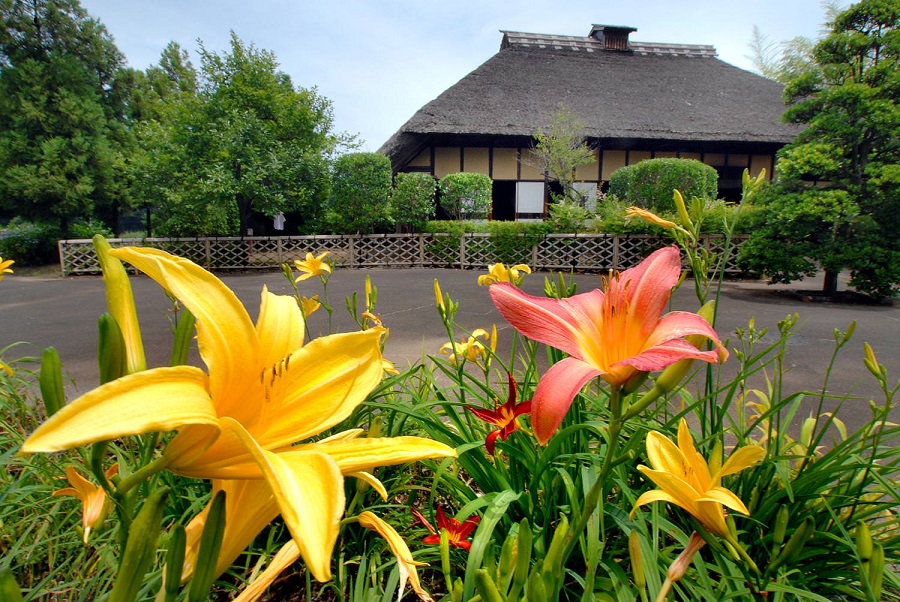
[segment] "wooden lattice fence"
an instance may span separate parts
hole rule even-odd
[[[108,239],[112,246],[144,246],[162,249],[187,258],[211,270],[277,269],[284,263],[305,258],[307,251],[317,255],[328,250],[335,266],[353,268],[398,268],[421,267],[481,268],[498,261],[510,264],[523,263],[536,270],[556,270],[603,271],[631,267],[654,250],[671,243],[670,239],[653,235],[549,234],[531,243],[510,244],[508,237],[502,240],[485,233],[468,233],[460,236],[440,233],[330,236],[164,238]],[[63,275],[100,273],[100,267],[90,239],[59,240],[60,263]],[[746,237],[733,237],[725,271],[732,273],[740,271],[736,265],[737,249]],[[701,242],[712,252],[720,254],[725,250],[725,238],[720,235],[707,235]]]

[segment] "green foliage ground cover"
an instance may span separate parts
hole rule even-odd
[[[549,367],[567,359],[565,353],[515,333],[508,355],[495,353],[496,331],[467,332],[454,321],[459,304],[436,285],[436,315],[447,331],[447,345],[398,374],[386,375],[356,410],[320,437],[357,428],[377,437],[423,436],[455,448],[458,457],[376,469],[374,475],[386,486],[384,498],[366,480],[346,479],[346,512],[332,562],[333,581],[315,584],[302,561],[291,565],[269,592],[270,599],[394,600],[410,560],[429,563],[414,569],[433,598],[449,602],[481,600],[648,600],[669,586],[678,600],[898,600],[900,583],[890,567],[900,563],[899,428],[888,420],[900,382],[879,363],[876,348],[861,358],[881,390],[881,397],[861,401],[831,390],[829,366],[823,366],[822,382],[791,390],[785,380],[798,317],[794,314],[771,326],[752,322],[729,336],[729,377],[717,365],[676,365],[622,391],[595,378],[576,395],[560,426],[544,446],[536,443],[528,410],[488,451],[486,441],[499,428],[468,408],[501,417],[498,406],[529,402]],[[111,514],[83,544],[78,500],[52,496],[68,463],[90,476],[118,461],[120,474],[129,475],[158,455],[167,438],[141,436],[59,455],[16,456],[23,440],[43,419],[41,406],[53,397],[52,389],[15,365],[0,369],[0,449],[7,465],[2,484],[3,551],[0,578],[6,588],[13,578],[26,598],[94,599],[116,582],[124,530],[120,518],[139,508],[150,490],[138,486],[124,513]],[[722,478],[720,483],[745,504],[749,515],[728,511],[724,536],[709,531],[708,525],[664,497],[635,509],[636,500],[654,489],[638,467],[655,461],[646,443],[651,437],[674,439],[683,418],[699,455],[690,460],[715,467],[749,449],[761,450],[759,460]],[[159,547],[136,594],[147,600],[161,588],[162,568],[177,539],[177,524],[185,524],[208,501],[208,482],[160,473],[145,485],[173,491],[164,508]],[[718,259],[697,245],[703,205],[687,206],[669,232],[678,241],[689,264],[698,306],[716,299]],[[275,520],[212,586],[214,595],[231,598],[261,576],[290,534]],[[398,562],[385,540],[355,522],[364,511],[377,513],[401,533],[411,551]],[[364,292],[345,301],[360,329],[378,328],[377,286],[368,281]],[[579,293],[563,274],[545,279],[546,303]],[[182,322],[175,335],[173,363],[183,361],[193,322]],[[855,432],[847,431],[840,417],[852,408],[869,416]],[[672,565],[694,536],[705,543],[688,562]],[[835,329],[834,354],[842,353],[855,328]],[[318,299],[327,300],[327,271],[309,264],[323,286]],[[431,535],[424,522],[449,528],[445,543]],[[810,397],[818,408],[807,415],[799,408]],[[456,527],[477,519],[477,525],[465,536]],[[824,402],[837,402],[837,412],[824,413]],[[457,520],[438,524],[439,512]]]

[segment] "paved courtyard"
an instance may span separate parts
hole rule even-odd
[[[834,346],[834,328],[844,330],[856,320],[856,333],[836,361],[828,391],[836,395],[851,394],[855,399],[845,403],[841,416],[850,424],[860,424],[869,416],[868,399],[882,401],[875,381],[862,364],[864,340],[871,344],[893,380],[900,378],[900,306],[872,306],[807,302],[783,292],[791,287],[771,287],[759,282],[727,282],[723,290],[717,331],[735,346],[735,328],[745,327],[752,316],[757,329],[770,329],[763,342],[773,341],[777,322],[794,313],[800,314],[796,333],[788,345],[786,391],[821,390],[826,366]],[[334,309],[334,330],[344,331],[356,328],[345,309],[345,297],[356,291],[362,299],[365,275],[369,273],[379,292],[377,312],[391,332],[384,354],[400,368],[419,361],[424,355],[436,355],[447,337],[435,310],[433,280],[439,278],[443,291],[459,302],[459,338],[469,329],[499,327],[500,357],[507,357],[513,331],[492,305],[486,287],[477,286],[476,279],[483,272],[439,269],[378,269],[368,270],[336,270],[327,290]],[[102,278],[94,277],[51,278],[10,275],[0,284],[0,349],[17,342],[25,342],[4,351],[6,361],[23,356],[39,356],[45,346],[57,347],[68,375],[67,391],[70,397],[97,386],[97,317],[106,308]],[[155,282],[138,275],[132,281],[150,367],[167,364],[171,346],[170,301]],[[222,278],[244,303],[255,320],[263,284],[275,293],[290,294],[291,288],[280,272],[222,274]],[[690,281],[673,296],[673,309],[697,310]],[[528,275],[523,286],[528,293],[542,294],[544,274]],[[576,275],[580,293],[600,285],[595,273]],[[311,333],[323,335],[328,328],[324,310],[311,317]],[[323,293],[318,279],[300,282],[301,292],[309,296]],[[794,284],[793,289],[818,289],[820,280]],[[763,387],[762,376],[752,386]],[[201,362],[194,350],[192,361]]]

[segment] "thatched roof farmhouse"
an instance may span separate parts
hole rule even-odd
[[[797,134],[796,127],[782,122],[782,85],[719,60],[713,46],[647,43],[629,40],[632,27],[594,25],[586,37],[536,34],[504,31],[499,52],[421,109],[379,149],[391,158],[395,171],[426,171],[439,178],[456,171],[486,172],[494,181],[494,219],[539,218],[546,210],[547,187],[542,174],[522,158],[533,145],[533,133],[545,125],[562,104],[586,124],[585,136],[596,150],[596,163],[579,169],[577,175],[585,192],[603,189],[614,169],[652,157],[682,157],[698,159],[718,169],[720,176],[720,194],[734,197],[744,167],[755,174],[764,168],[771,174],[775,152]]]

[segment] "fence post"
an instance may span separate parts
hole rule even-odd
[[[205,256],[206,265],[207,269],[211,269],[211,243],[209,238],[206,238],[204,242]]]
[[[350,267],[354,267],[355,263],[355,252],[354,235],[348,235],[349,255],[349,261]]]
[[[66,275],[66,246],[63,240],[58,240],[58,251],[60,259],[60,263],[62,275],[64,278]]]
[[[282,239],[280,236],[276,238],[276,250],[277,260],[279,264],[284,263],[283,254],[283,250]]]
[[[425,236],[422,232],[418,234],[419,246],[419,267],[424,267],[425,263]]]
[[[616,234],[613,237],[613,253],[612,264],[609,268],[615,270],[619,269],[619,251],[620,235]]]
[[[459,255],[460,263],[460,269],[465,269],[465,234],[461,234],[460,237],[460,257]]]

